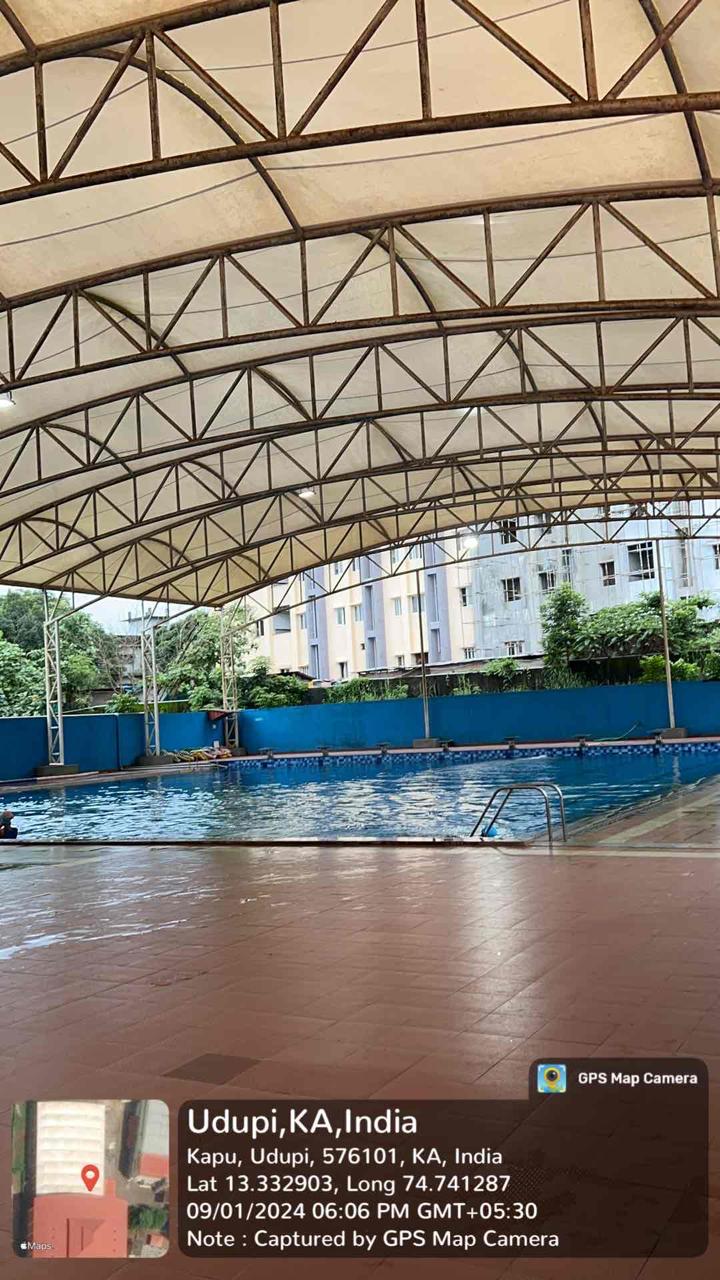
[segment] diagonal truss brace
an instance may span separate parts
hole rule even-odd
[[[156,604],[147,609],[144,601],[142,607],[141,644],[143,705],[144,715],[145,757],[161,756],[159,701],[159,695],[157,675],[155,636],[158,621],[155,615]]]
[[[48,762],[50,766],[65,765],[62,676],[61,671],[60,618],[50,599],[47,591],[43,591],[44,609],[44,625],[43,629],[44,645],[47,733],[48,749]]]
[[[220,658],[223,708],[226,713],[225,720],[225,745],[231,752],[238,752],[240,744],[239,738],[237,670],[235,648],[234,621],[238,606],[238,602],[220,610]]]

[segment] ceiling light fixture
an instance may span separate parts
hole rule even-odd
[[[298,494],[301,498],[308,499],[315,497],[315,489],[311,487],[304,487],[303,489],[299,490]]]
[[[7,410],[12,408],[16,405],[11,391],[2,391],[0,394],[0,410]]]

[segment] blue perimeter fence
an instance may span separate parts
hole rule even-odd
[[[510,737],[529,742],[552,742],[578,738],[617,738],[647,735],[669,724],[665,684],[597,686],[585,689],[531,691],[430,698],[430,735],[462,745],[499,743]],[[264,750],[289,751],[374,747],[384,743],[392,747],[405,747],[424,736],[422,700],[415,699],[339,704],[325,704],[240,712],[240,741],[251,754]],[[674,685],[676,722],[694,736],[720,734],[720,682],[679,682]]]
[[[583,736],[589,739],[645,736],[668,725],[666,690],[663,683],[443,697],[430,699],[430,727],[432,736],[462,745],[499,743],[510,737],[527,742],[567,741]],[[405,748],[424,734],[421,699],[403,700],[310,705],[262,710],[244,710],[239,713],[240,741],[247,751],[301,752],[322,749],[363,749],[386,745]],[[107,715],[72,715],[65,717],[66,759],[84,771],[113,771],[133,764],[144,750],[143,717],[137,714]],[[36,768],[47,763],[46,725],[42,717],[0,718],[0,780],[31,778]],[[674,686],[677,723],[696,736],[720,735],[720,682],[677,682]],[[223,737],[222,723],[211,721],[205,712],[161,713],[161,745],[168,750],[209,746]]]

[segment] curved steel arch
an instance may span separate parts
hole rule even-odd
[[[518,318],[564,317],[567,324],[582,316],[649,315],[671,310],[676,314],[719,314],[720,296],[714,202],[695,190],[704,229],[694,237],[707,239],[707,279],[696,277],[664,243],[653,239],[626,211],[635,203],[633,193],[608,198],[606,193],[573,195],[574,213],[525,264],[501,298],[494,285],[495,273],[503,261],[492,253],[493,218],[485,209],[484,260],[490,287],[484,298],[410,230],[411,222],[379,220],[371,231],[363,221],[351,230],[329,229],[316,238],[326,241],[353,233],[367,243],[339,281],[314,285],[309,282],[305,253],[310,238],[304,234],[265,244],[267,249],[295,243],[299,248],[292,294],[299,298],[301,315],[295,315],[252,271],[255,249],[244,259],[231,250],[214,251],[197,261],[198,274],[183,290],[162,334],[175,332],[173,347],[178,356],[239,350],[254,343],[276,343],[279,359],[284,357],[283,347],[301,338],[318,339],[318,355],[325,341],[364,330],[410,331],[431,317],[439,328],[451,329],[458,322],[510,324]],[[5,334],[10,366],[2,376],[6,389],[14,391],[132,365],[147,365],[152,383],[152,363],[166,354],[154,335],[159,325],[152,299],[154,275],[162,276],[183,258],[179,255],[134,268],[128,273],[109,272],[10,301],[0,313],[0,341]],[[142,339],[138,349],[95,360],[85,349],[77,300],[120,280],[134,280],[142,287],[144,309],[135,315]],[[602,212],[623,230],[628,244],[608,250],[595,235],[584,252],[596,283],[596,300],[563,295],[561,283],[545,301],[522,300],[523,288],[562,246],[566,235],[585,217],[587,227]],[[672,300],[626,296],[621,291],[609,296],[605,269],[612,253],[648,252],[674,277],[678,291]],[[228,302],[228,273],[239,272],[258,303],[273,305],[279,324],[249,332],[235,326],[232,314],[237,308]],[[385,314],[375,315],[375,304],[353,297],[349,316],[331,318],[335,298],[347,308],[348,286],[358,279],[374,248],[384,257],[380,267],[388,304]],[[213,315],[202,338],[184,336],[176,327],[190,314],[193,299],[202,285],[215,289]],[[63,339],[74,358],[45,372],[35,364],[43,343],[69,318],[69,331]],[[13,336],[19,320],[32,323],[36,313],[37,339],[32,357],[19,366]],[[456,304],[440,303],[417,273],[422,268],[456,294]],[[403,275],[426,309],[418,311],[401,302],[399,283]],[[74,301],[71,312],[59,305],[55,318],[47,323],[44,309],[34,305],[54,298]],[[561,200],[553,196],[518,215],[567,208],[567,195]],[[331,296],[314,312],[311,293],[332,288]],[[441,219],[449,233],[465,216],[451,213]],[[659,202],[674,198],[664,194],[652,198]],[[464,292],[466,305],[457,305]],[[405,245],[414,255],[411,263]]]
[[[450,498],[446,495],[422,502],[398,503],[356,517],[339,517],[292,532],[269,535],[254,544],[238,540],[220,551],[209,551],[195,560],[189,570],[178,571],[179,557],[187,566],[187,548],[154,538],[144,557],[159,562],[163,551],[166,559],[152,571],[141,567],[137,543],[103,555],[95,575],[65,569],[46,581],[55,590],[73,590],[97,595],[114,594],[215,604],[301,572],[420,537],[429,538],[452,531],[464,533],[469,525],[476,526],[518,514],[539,514],[544,510],[558,510],[559,490],[550,486],[531,496],[538,506],[519,508],[515,499],[486,511],[477,499],[477,489],[474,485]],[[608,483],[603,492],[598,486],[563,490],[568,499],[566,511],[577,513],[620,502],[643,503],[681,498],[718,499],[718,492],[689,487],[685,475],[667,489],[647,483],[641,488]],[[246,576],[241,585],[228,585],[224,593],[213,594],[216,582],[231,565]],[[196,524],[196,533],[212,534],[213,524],[206,530],[203,517]],[[187,595],[183,585],[189,576],[195,583],[195,595]],[[199,576],[213,570],[214,580],[202,587]],[[222,529],[223,540],[229,541],[230,535]],[[550,506],[542,507],[543,497]],[[127,568],[134,563],[134,574]]]
[[[304,501],[298,498],[297,486],[285,485],[269,490],[241,491],[229,483],[209,502],[177,501],[177,510],[169,515],[166,505],[154,516],[151,509],[161,490],[175,491],[173,465],[162,470],[155,494],[141,502],[144,531],[141,541],[135,534],[140,513],[111,503],[119,521],[113,529],[104,531],[91,525],[93,513],[90,502],[71,518],[62,519],[62,507],[74,505],[72,499],[0,526],[0,547],[5,551],[16,534],[20,543],[39,544],[36,554],[27,556],[14,572],[24,574],[40,563],[51,570],[54,557],[73,558],[73,574],[97,565],[98,557],[112,557],[146,541],[158,547],[176,531],[194,527],[198,521],[215,521],[228,516],[245,531],[253,530],[257,504],[278,502],[278,514],[312,511],[322,524],[308,524],[308,532],[332,526],[346,502],[362,489],[365,519],[370,520],[378,513],[367,497],[366,481],[376,493],[391,498],[385,484],[421,475],[429,490],[445,478],[454,496],[461,492],[454,478],[460,477],[475,497],[477,512],[490,508],[482,519],[488,523],[511,510],[513,515],[528,514],[528,503],[542,504],[561,495],[552,482],[552,470],[560,465],[575,479],[581,493],[593,492],[595,505],[608,506],[612,496],[616,502],[647,500],[674,500],[691,492],[687,477],[694,478],[705,497],[720,497],[717,478],[710,475],[708,463],[720,457],[720,426],[711,438],[684,444],[674,439],[669,429],[640,447],[633,436],[619,443],[613,455],[614,470],[589,465],[603,461],[602,452],[589,453],[596,441],[592,437],[572,438],[548,452],[506,455],[509,450],[486,451],[482,457],[466,450],[457,454],[414,458],[403,462],[335,474],[328,480],[317,480],[315,497]],[[212,494],[212,481],[223,479],[209,467],[207,476],[200,475],[201,486]],[[503,462],[514,468],[524,467],[519,478],[503,480]],[[644,468],[651,482],[634,490],[634,483]],[[347,486],[344,496],[326,498],[325,489],[336,491],[339,486]],[[572,498],[571,482],[565,477],[562,494]],[[245,549],[259,545],[248,532]],[[401,509],[410,500],[400,496],[395,499]],[[79,557],[86,547],[94,553],[85,559]],[[582,450],[582,464],[576,460],[577,449]],[[386,517],[389,508],[381,507],[380,514]],[[198,476],[186,477],[197,484]]]
[[[288,229],[109,269],[5,299],[0,306],[0,351],[6,340],[9,366],[0,377],[24,421],[0,425],[5,460],[0,493],[18,500],[19,512],[0,527],[0,571],[19,581],[56,573],[152,593],[193,579],[205,599],[215,562],[211,543],[236,528],[240,544],[222,552],[218,563],[269,581],[281,560],[318,564],[339,554],[336,536],[374,546],[406,534],[415,519],[432,528],[540,504],[607,504],[619,492],[628,500],[678,492],[717,497],[720,435],[713,422],[720,405],[720,268],[714,180],[698,113],[720,107],[720,92],[689,89],[673,46],[674,33],[705,0],[687,0],[665,24],[651,0],[638,0],[651,39],[603,97],[599,95],[590,0],[579,0],[585,90],[570,85],[471,0],[450,1],[562,99],[441,115],[434,105],[423,0],[415,5],[419,118],[356,119],[317,130],[313,119],[396,5],[384,0],[294,125],[288,118],[279,7],[273,0],[222,0],[45,46],[26,33],[24,53],[0,60],[0,78],[32,67],[36,93],[37,172],[0,147],[24,184],[0,192],[0,204],[238,159],[252,162],[284,214]],[[598,120],[682,113],[694,153],[698,179],[531,194],[302,225],[278,181],[263,170],[262,156],[402,139],[574,120]],[[274,97],[255,111],[168,35],[170,30],[248,10],[268,14]],[[66,170],[127,66],[145,74],[151,157],[136,163]],[[48,161],[43,68],[85,57],[108,59],[116,66],[51,172]],[[674,274],[672,298],[650,298],[607,277],[608,254],[627,250],[602,244],[601,221],[619,223],[632,248],[649,252]],[[178,92],[224,133],[231,144],[175,154],[164,149],[158,84]],[[649,233],[631,207],[639,200],[654,215],[674,199],[697,201],[704,248],[696,274],[669,241]],[[560,230],[547,218],[547,241],[500,283],[494,220],[512,212],[522,242],[524,216],[565,209]],[[593,230],[587,257],[596,281],[588,296],[557,273],[538,298],[525,290],[583,217]],[[319,306],[314,301],[307,245],[356,236],[362,247],[340,281],[319,283]],[[301,314],[252,270],[252,254],[294,244]],[[96,359],[81,327],[86,303],[130,323],[130,347]],[[233,319],[226,274],[237,269],[252,299],[275,308],[278,324],[243,334]],[[478,216],[487,288],[452,257],[454,219]],[[388,302],[385,315],[348,287],[376,249]],[[154,278],[189,263],[198,267],[191,282],[173,294],[174,312],[160,317]],[[216,319],[198,337],[185,325],[201,287],[217,290]],[[659,54],[673,91],[638,95],[633,80]],[[102,374],[142,365],[141,383],[122,392],[94,393]],[[642,342],[625,359],[608,353],[622,325],[635,320]],[[73,359],[41,368],[48,341],[63,332]],[[141,308],[113,296],[113,284],[135,280],[142,291]],[[180,376],[156,377],[154,361],[174,359]],[[318,490],[318,510],[299,500],[298,487],[310,484]],[[195,84],[183,84],[167,53],[188,66]],[[442,223],[441,250],[425,229],[422,223]],[[356,455],[341,457],[343,439],[353,437]],[[220,361],[199,371],[193,357]],[[48,323],[45,304],[54,298],[58,307]],[[273,514],[254,523],[263,502]],[[16,358],[20,333],[26,356]],[[260,117],[271,106],[273,124]]]

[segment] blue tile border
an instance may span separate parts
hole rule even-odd
[[[324,768],[335,765],[371,766],[401,763],[465,763],[539,757],[591,757],[615,755],[676,755],[698,753],[720,753],[720,741],[678,741],[650,743],[551,746],[526,744],[510,747],[437,749],[433,750],[406,750],[349,752],[345,751],[312,752],[305,754],[257,756],[240,757],[227,762],[223,767],[240,770],[278,768]]]

